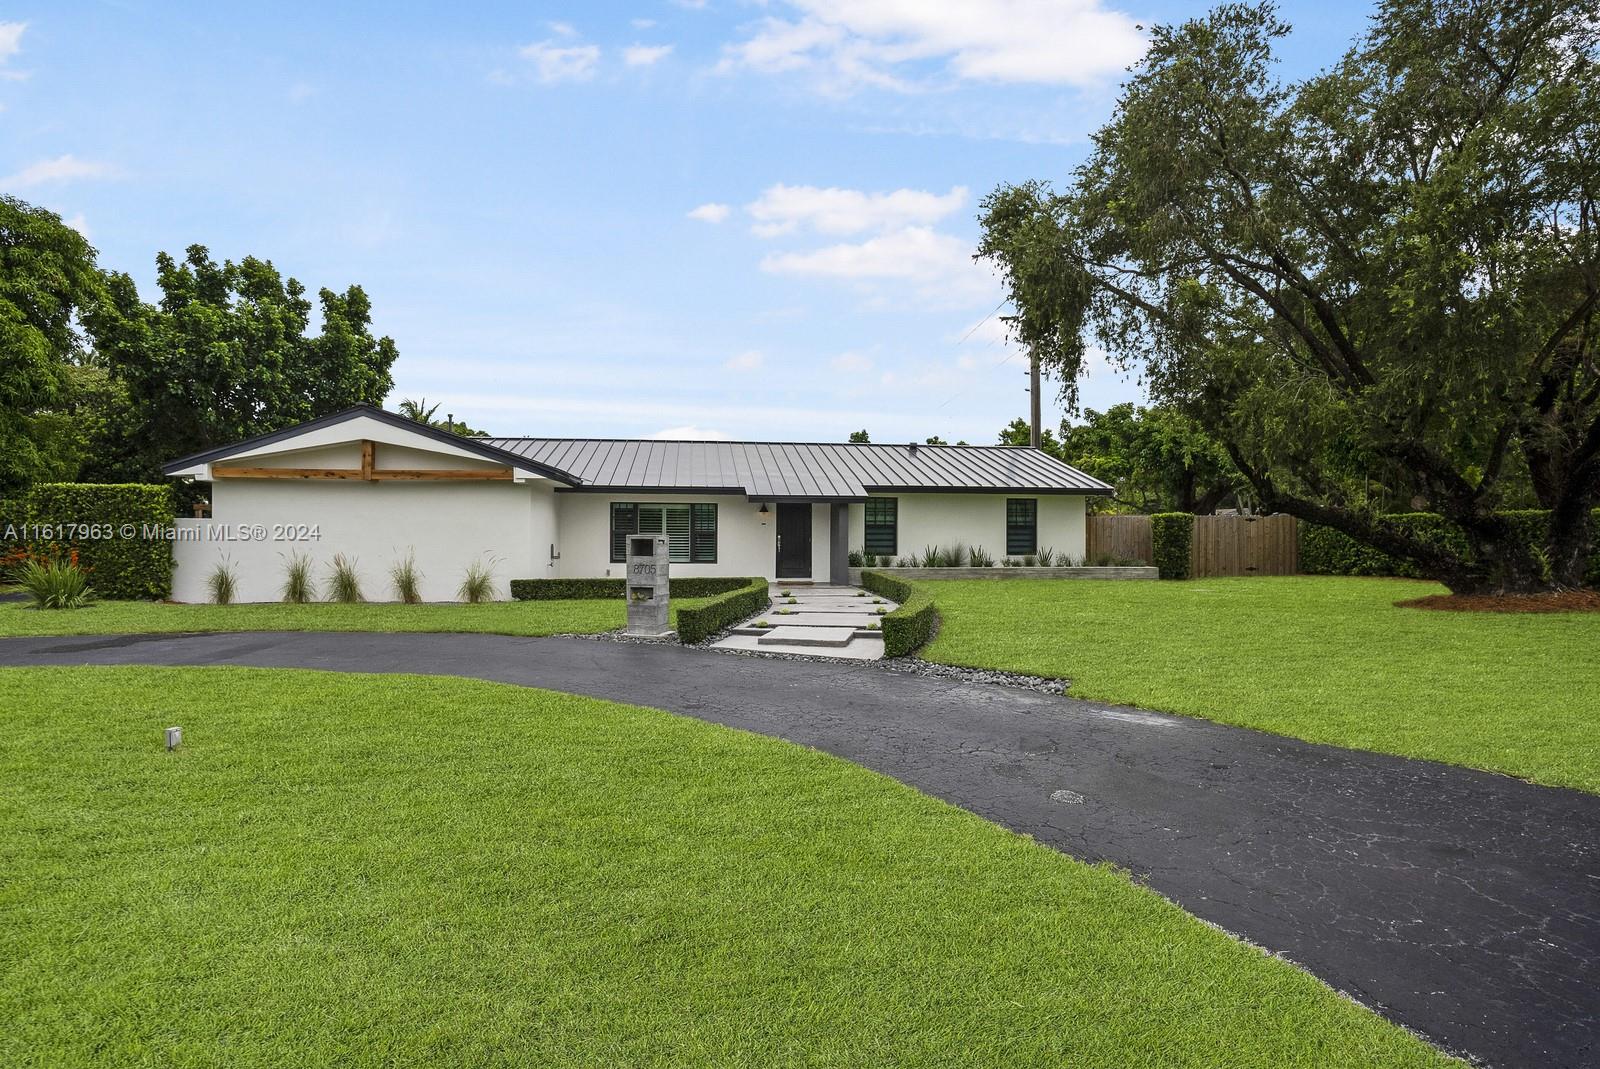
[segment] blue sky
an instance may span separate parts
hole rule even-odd
[[[805,0],[456,5],[55,3],[0,5],[0,190],[52,208],[88,234],[106,266],[129,271],[152,300],[154,254],[202,242],[218,257],[264,256],[312,288],[360,283],[373,299],[376,330],[394,337],[400,352],[392,398],[427,396],[474,425],[498,434],[838,439],[863,426],[882,442],[939,436],[985,443],[1026,407],[1025,360],[1005,343],[995,311],[1001,290],[985,269],[970,263],[978,201],[1000,182],[1065,177],[1112,106],[1123,67],[1140,52],[1143,25],[1199,14],[1205,5],[1104,0]],[[1334,58],[1367,17],[1366,4],[1284,4],[1296,32],[1286,51],[1285,73],[1304,74]],[[1139,386],[1099,366],[1082,390],[1090,407],[1139,398]],[[1046,420],[1060,419],[1051,388]]]

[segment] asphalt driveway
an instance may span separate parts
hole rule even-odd
[[[1195,914],[1303,965],[1335,987],[1446,1048],[1498,1066],[1576,1067],[1600,1065],[1600,797],[1447,766],[1310,744],[1232,727],[1006,688],[890,673],[878,667],[755,659],[668,646],[478,635],[249,633],[0,639],[0,666],[105,664],[236,665],[458,675],[561,690],[647,705],[806,744],[868,766],[1085,860],[1111,860]]]

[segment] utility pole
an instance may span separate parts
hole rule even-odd
[[[1030,445],[1036,449],[1041,447],[1041,401],[1040,394],[1041,384],[1040,361],[1036,352],[1030,354]]]

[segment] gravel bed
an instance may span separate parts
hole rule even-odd
[[[1045,693],[1067,694],[1070,680],[990,669],[982,669],[934,663],[914,657],[868,660],[745,649],[714,647],[714,643],[732,632],[730,627],[689,647],[726,655],[782,660],[821,662],[869,668],[890,672],[946,679],[958,682],[1003,686]],[[553,636],[610,642],[663,645],[680,645],[675,637],[661,638],[629,635],[624,631]]]

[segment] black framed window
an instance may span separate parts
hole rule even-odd
[[[1006,551],[1008,556],[1031,555],[1037,553],[1037,499],[1006,499]]]
[[[880,556],[897,554],[897,498],[867,498],[864,507],[864,520],[865,524],[864,547],[867,553]]]
[[[610,559],[612,563],[623,563],[626,558],[626,537],[636,533],[664,534],[669,542],[669,560],[676,563],[717,563],[717,505],[713,503],[669,504],[612,502],[610,509]]]

